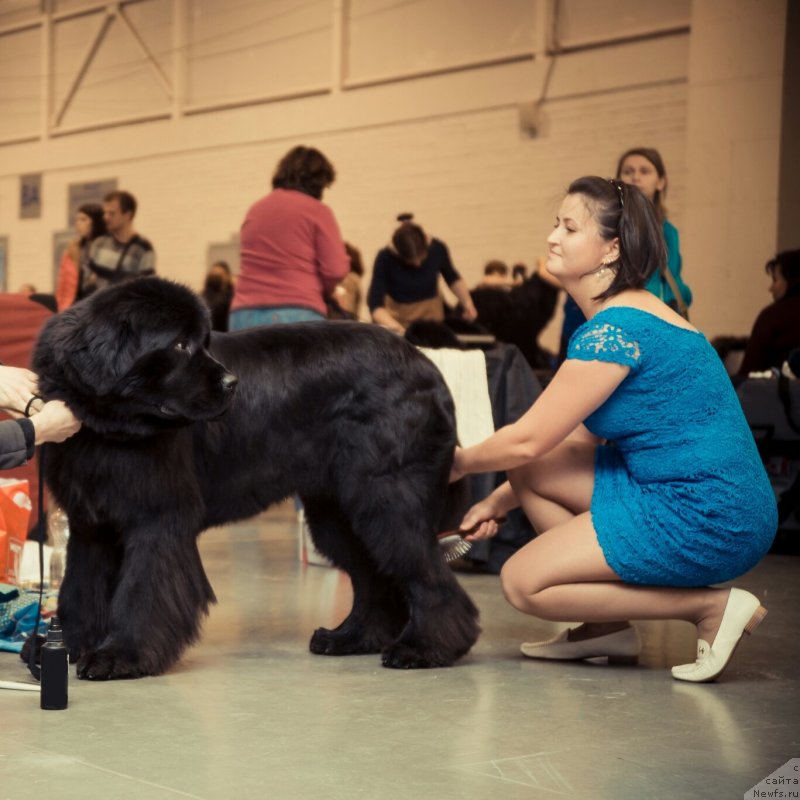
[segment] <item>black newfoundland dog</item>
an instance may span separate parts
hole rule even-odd
[[[33,361],[45,399],[63,399],[84,423],[80,432],[62,444],[47,446],[46,476],[53,495],[68,514],[70,526],[66,572],[57,607],[79,678],[101,680],[155,675],[167,670],[199,635],[202,618],[215,598],[198,553],[197,537],[205,528],[246,518],[295,493],[301,496],[316,548],[353,579],[353,610],[337,629],[316,629],[310,641],[311,652],[330,655],[381,653],[384,666],[398,668],[446,667],[469,651],[478,636],[477,611],[444,562],[435,535],[453,522],[459,486],[447,484],[456,437],[452,399],[436,368],[406,341],[377,327],[349,322],[306,323],[209,336],[208,313],[193,291],[160,278],[144,278],[103,290],[51,319],[40,336]]]

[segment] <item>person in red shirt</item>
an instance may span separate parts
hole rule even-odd
[[[287,153],[278,165],[272,180],[273,190],[250,207],[241,228],[241,267],[231,307],[229,330],[234,331],[259,325],[325,319],[327,314],[325,297],[333,294],[336,286],[349,271],[350,264],[339,228],[332,211],[321,200],[323,191],[335,181],[335,169],[322,153],[313,148],[298,146]]]
[[[107,234],[102,205],[98,203],[85,203],[78,208],[75,218],[76,239],[72,241],[62,255],[55,294],[58,310],[62,311],[84,296],[88,269],[89,250],[93,241],[97,238]]]

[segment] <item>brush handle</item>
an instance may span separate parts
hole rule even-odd
[[[480,527],[480,525],[489,520],[484,520],[467,530],[459,529],[455,529],[443,532],[437,535],[437,539],[441,539],[450,536],[459,536],[463,537],[472,533]],[[502,516],[491,519],[499,525],[504,523],[508,519],[504,516]]]

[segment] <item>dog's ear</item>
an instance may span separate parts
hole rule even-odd
[[[135,361],[138,338],[124,319],[110,320],[95,314],[91,303],[78,303],[50,319],[40,334],[34,354],[33,367],[40,378],[40,388],[46,398],[74,399],[74,394],[100,396],[109,394]]]

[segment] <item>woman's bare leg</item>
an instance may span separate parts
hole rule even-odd
[[[594,623],[633,619],[676,619],[688,621],[697,626],[698,638],[713,642],[722,619],[729,593],[727,589],[700,588],[694,589],[640,586],[623,583],[607,563],[598,542],[589,513],[584,513],[563,524],[542,534],[514,554],[503,567],[501,579],[505,596],[513,606],[526,613],[548,620],[566,621],[579,619]]]
[[[509,472],[509,480],[525,513],[538,533],[543,533],[568,521],[578,514],[589,510],[594,486],[594,470],[595,446],[590,442],[569,438],[549,453],[532,462]]]
[[[594,465],[596,446],[594,442],[578,437],[570,437],[548,454],[509,473],[509,480],[526,515],[536,530],[541,534],[560,527],[574,519],[577,514],[589,511],[594,485]],[[600,636],[620,630],[628,625],[625,616],[615,620],[587,621],[580,628],[570,631],[570,640],[578,640]],[[564,619],[584,619],[580,615]]]

